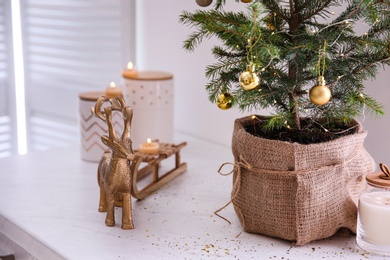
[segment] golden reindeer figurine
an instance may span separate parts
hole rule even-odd
[[[107,212],[105,223],[108,226],[115,226],[115,220],[114,213],[115,207],[115,201],[117,197],[122,197],[122,229],[134,229],[132,217],[131,192],[131,186],[133,173],[136,166],[134,153],[132,147],[132,142],[130,136],[130,131],[133,112],[132,108],[126,105],[122,97],[118,97],[109,99],[103,95],[97,101],[94,108],[92,108],[92,113],[108,124],[108,134],[101,137],[102,142],[111,150],[104,153],[98,165],[98,180],[100,191],[99,212]],[[119,111],[122,113],[124,122],[124,129],[121,137],[119,139],[116,135],[112,120],[112,115],[113,111]],[[104,113],[101,106],[108,101],[111,106],[104,107]]]

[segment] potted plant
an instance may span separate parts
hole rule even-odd
[[[246,11],[224,11],[225,0],[217,0],[212,8],[196,10],[193,14],[184,10],[180,16],[180,22],[195,29],[184,42],[184,48],[192,52],[204,38],[215,37],[220,40],[222,46],[214,46],[211,51],[217,62],[206,67],[206,76],[209,80],[206,86],[210,101],[215,102],[221,110],[236,107],[242,110],[272,108],[274,112],[268,116],[254,115],[237,119],[234,126],[232,146],[235,162],[231,200],[242,225],[245,231],[277,237],[293,241],[298,245],[333,235],[343,228],[356,232],[357,197],[363,187],[365,175],[375,169],[374,161],[364,148],[363,144],[366,133],[356,119],[365,110],[381,116],[384,108],[373,98],[364,93],[364,80],[375,78],[379,68],[390,64],[390,18],[388,14],[390,6],[389,0],[310,1],[306,0],[240,0],[247,5]],[[355,31],[357,23],[363,23],[367,30],[360,34]]]

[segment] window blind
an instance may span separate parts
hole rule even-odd
[[[135,60],[133,38],[135,25],[134,12],[134,1],[120,0],[55,0],[22,0],[23,34],[24,46],[26,89],[26,97],[28,144],[29,150],[43,150],[53,146],[62,146],[79,141],[78,106],[78,95],[83,92],[104,90],[112,81],[120,82],[121,70],[129,60]]]
[[[5,157],[16,153],[17,148],[16,139],[15,109],[14,90],[12,58],[12,39],[11,10],[10,1],[0,1],[0,157]]]

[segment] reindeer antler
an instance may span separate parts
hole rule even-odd
[[[102,105],[108,100],[108,98],[104,96],[102,96],[98,98],[97,102],[96,102],[94,107],[91,107],[91,112],[92,114],[105,122],[107,122],[107,120],[105,114],[101,109]]]
[[[108,144],[119,143],[119,142],[126,146],[130,153],[130,154],[134,154],[133,153],[130,136],[131,123],[133,114],[133,110],[130,106],[126,106],[125,100],[121,97],[117,97],[108,99],[108,98],[102,95],[97,101],[94,108],[93,106],[91,109],[92,114],[96,116],[108,124],[108,135],[103,142],[111,148]],[[112,112],[113,110],[122,112],[124,123],[124,129],[120,140],[117,139],[115,130],[112,121]],[[103,104],[108,101],[110,102],[110,106],[105,107],[102,109]]]

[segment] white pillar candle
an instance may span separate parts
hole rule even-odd
[[[359,222],[365,242],[377,245],[390,246],[390,192],[383,191],[379,191],[370,193],[362,194],[359,199]]]

